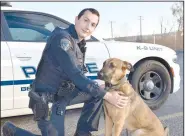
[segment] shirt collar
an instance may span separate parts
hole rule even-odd
[[[75,29],[75,28],[74,24],[71,24],[68,29],[70,34],[71,34],[71,35],[76,41],[79,46],[80,43],[81,46],[85,46],[86,44],[85,40],[84,39],[81,41],[79,41],[77,33]]]

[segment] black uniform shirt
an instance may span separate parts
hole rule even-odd
[[[95,97],[104,97],[105,93],[106,93],[105,90],[101,89],[96,82],[89,79],[84,75],[83,68],[83,54],[78,46],[82,47],[85,45],[85,41],[83,40],[80,42],[76,33],[74,25],[70,25],[68,29],[62,29],[58,27],[52,32],[52,34],[48,40],[45,48],[43,52],[42,57],[37,70],[35,82],[35,86],[36,90],[43,92],[47,91],[52,93],[56,93],[60,86],[62,81],[67,80],[71,80],[80,91],[88,93]]]

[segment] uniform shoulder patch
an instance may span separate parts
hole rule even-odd
[[[72,45],[70,41],[71,40],[69,40],[66,38],[62,38],[60,41],[60,46],[63,50],[68,51],[66,50],[72,49]]]

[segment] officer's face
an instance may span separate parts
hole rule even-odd
[[[89,11],[87,10],[80,18],[79,20],[77,16],[75,19],[75,28],[79,38],[79,40],[81,40],[91,35],[92,33],[95,29],[98,23],[99,17],[97,15],[93,14]]]

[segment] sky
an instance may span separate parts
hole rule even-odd
[[[175,19],[172,14],[171,7],[175,2],[11,2],[12,6],[16,8],[26,9],[31,10],[49,13],[53,14],[66,20],[72,23],[74,23],[75,18],[82,9],[87,8],[94,8],[98,10],[100,14],[100,22],[95,31],[92,35],[100,39],[103,38],[112,38],[111,31],[111,22],[112,20],[113,37],[118,37],[140,35],[140,16],[142,16],[141,25],[143,35],[161,33],[161,27],[160,23],[163,17],[163,32],[166,27],[166,32],[169,32],[170,29],[174,30],[178,27],[176,27]]]

